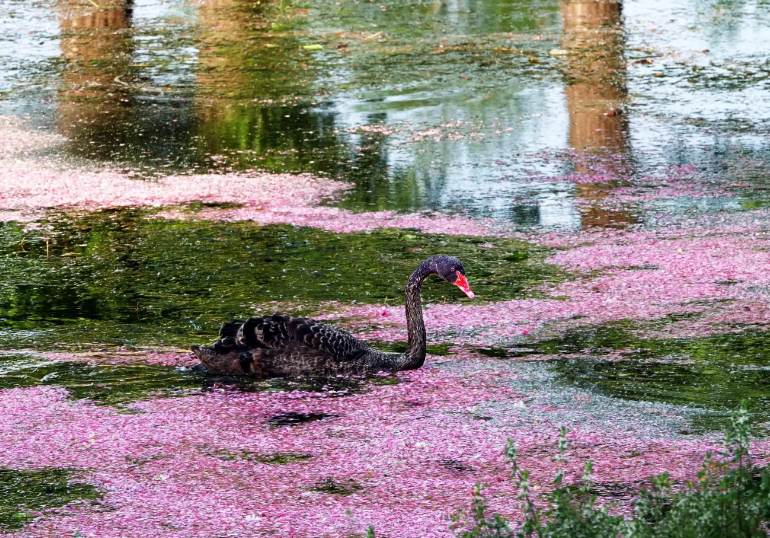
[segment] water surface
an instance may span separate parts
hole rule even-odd
[[[544,262],[550,251],[521,241],[472,237],[425,234],[410,230],[389,230],[344,234],[287,226],[259,226],[249,223],[174,222],[145,219],[142,211],[119,210],[78,217],[60,216],[51,230],[31,231],[15,223],[0,225],[0,328],[5,348],[33,346],[40,349],[80,344],[93,348],[102,344],[136,346],[156,345],[185,347],[214,339],[222,322],[283,310],[296,315],[332,310],[342,304],[403,304],[407,278],[424,258],[441,253],[451,253],[464,261],[468,277],[479,300],[492,301],[541,296],[540,286],[563,279],[566,273]],[[424,302],[467,302],[462,292],[435,277],[426,281],[422,293]]]
[[[496,218],[511,230],[538,231],[655,226],[662,218],[754,210],[769,205],[770,5],[756,0],[690,0],[673,4],[659,0],[583,4],[551,0],[367,1],[275,2],[119,0],[103,7],[67,0],[8,0],[0,28],[0,113],[21,116],[33,127],[63,135],[67,141],[36,157],[86,167],[116,166],[146,181],[173,172],[308,172],[353,183],[355,188],[335,204],[355,212],[430,210]],[[405,279],[423,257],[448,252],[464,260],[476,296],[489,302],[542,296],[542,286],[572,277],[544,262],[550,252],[514,240],[428,235],[408,230],[342,234],[285,226],[149,221],[140,209],[76,215],[57,214],[39,231],[11,223],[0,226],[0,330],[5,348],[72,349],[187,345],[212,340],[220,322],[276,307],[296,313],[333,312],[339,303],[401,304]],[[625,401],[653,401],[718,410],[733,408],[742,396],[766,408],[766,335],[759,332],[686,340],[638,338],[629,331],[608,327],[578,331],[515,353],[583,354],[551,366],[564,383]],[[458,291],[439,282],[428,282],[425,302],[464,301]],[[127,371],[77,366],[71,376],[126,379]],[[110,401],[102,387],[70,383],[73,393]],[[17,386],[36,384],[65,366],[46,364]],[[193,379],[165,370],[158,373],[159,389]],[[621,362],[602,356],[625,350]],[[511,352],[482,348],[491,357]]]
[[[768,5],[755,1],[708,2],[693,0],[674,6],[655,0],[599,5],[584,9],[551,0],[410,1],[241,2],[123,1],[101,10],[75,2],[12,1],[0,27],[0,37],[10,45],[0,56],[0,111],[23,114],[41,126],[68,136],[63,155],[79,160],[118,163],[149,176],[176,170],[232,170],[307,171],[355,182],[356,188],[341,205],[360,211],[385,208],[404,211],[426,208],[493,216],[524,226],[578,229],[588,226],[627,226],[663,212],[738,210],[766,203],[768,88]],[[710,195],[693,197],[687,190],[651,207],[628,204],[610,208],[603,202],[618,186],[655,187],[649,180],[683,164],[695,167],[699,182],[715,187]],[[588,174],[601,181],[573,184],[569,174]]]

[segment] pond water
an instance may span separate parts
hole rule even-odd
[[[2,496],[0,503],[0,532],[8,532],[22,527],[41,513],[44,508],[59,507],[78,500],[96,499],[101,496],[100,492],[90,485],[80,482],[74,482],[69,479],[72,473],[65,470],[54,469],[39,471],[21,471],[0,469],[0,492]]]
[[[79,2],[11,1],[0,25],[0,36],[7,45],[0,54],[0,113],[20,116],[36,128],[65,135],[65,143],[40,150],[37,158],[94,167],[108,164],[147,180],[171,173],[250,171],[306,172],[354,183],[354,188],[332,204],[354,211],[429,209],[499,219],[518,229],[572,230],[652,224],[663,216],[757,209],[766,204],[768,101],[770,7],[766,3],[739,1],[670,3],[653,1],[590,5],[540,1],[403,2],[345,0],[333,2],[177,2],[138,0],[96,7]],[[549,251],[513,240],[493,250],[477,247],[487,239],[386,231],[340,234],[287,227],[147,221],[140,209],[72,216],[60,212],[38,233],[9,222],[0,229],[3,256],[0,313],[5,346],[49,348],[84,343],[185,346],[208,339],[222,320],[246,316],[258,305],[274,300],[298,313],[322,312],[327,301],[399,304],[405,273],[425,255],[449,250],[466,261],[478,296],[494,301],[539,296],[542,284],[564,278],[559,268],[542,263]],[[689,181],[681,191],[659,196],[661,177],[685,166]],[[426,301],[448,300],[443,286],[428,284]],[[635,194],[630,201],[616,194],[626,188]]]
[[[305,3],[122,1],[99,9],[81,2],[11,1],[0,23],[0,36],[7,45],[0,54],[0,113],[19,115],[39,129],[64,134],[66,141],[38,157],[96,166],[107,163],[143,177],[206,171],[310,172],[355,184],[335,205],[355,211],[431,209],[501,219],[518,228],[573,229],[653,223],[663,215],[749,210],[767,204],[768,64],[770,8],[763,2],[734,1],[670,3],[653,1],[591,5],[538,1],[402,2],[345,0]],[[247,315],[255,304],[275,300],[312,313],[320,301],[400,302],[403,274],[425,254],[449,250],[467,261],[478,295],[490,301],[537,295],[536,285],[557,278],[557,269],[539,263],[546,255],[524,244],[507,244],[493,252],[474,246],[486,241],[405,233],[337,234],[301,229],[145,221],[140,212],[128,210],[90,216],[55,218],[55,238],[42,258],[42,238],[11,223],[2,227],[2,322],[8,347],[97,340],[111,343],[187,345],[196,336],[211,334],[223,319]],[[660,176],[686,166],[692,180],[680,191],[657,197]],[[440,300],[446,290],[429,285],[427,301]],[[626,187],[638,198],[629,202],[614,194]],[[529,260],[510,262],[519,251]]]
[[[288,308],[297,313],[318,312],[318,305],[333,301],[402,304],[406,277],[425,257],[449,251],[468,261],[467,269],[474,277],[474,288],[489,301],[538,296],[537,285],[562,279],[558,267],[542,263],[550,250],[515,240],[496,240],[496,249],[480,247],[485,238],[425,234],[412,231],[383,230],[366,233],[334,234],[315,229],[286,226],[261,227],[250,224],[173,223],[142,219],[142,212],[120,211],[79,218],[57,217],[53,239],[46,239],[51,230],[29,232],[13,222],[0,227],[1,277],[0,324],[7,347],[47,347],[95,341],[127,346],[168,345],[185,347],[195,342],[206,342],[225,320],[248,317],[257,309]],[[459,301],[463,294],[431,279],[423,289],[426,302]]]
[[[693,166],[700,181],[714,190],[709,196],[693,197],[686,191],[662,202],[667,212],[733,210],[766,203],[768,88],[768,6],[764,2],[695,0],[675,4],[651,0],[584,9],[554,1],[489,0],[464,2],[343,0],[310,3],[122,1],[98,12],[81,2],[18,1],[10,1],[0,31],[6,46],[0,56],[0,111],[24,115],[40,126],[68,136],[62,155],[92,162],[112,162],[150,176],[177,170],[231,170],[308,171],[356,183],[342,205],[355,210],[436,208],[512,220],[520,225],[578,229],[584,226],[641,222],[650,217],[637,206],[604,208],[601,202],[618,182],[647,191],[656,188],[655,178],[678,166]],[[565,178],[573,174],[611,175],[612,181],[575,183]]]
[[[559,376],[569,384],[613,397],[639,401],[664,402],[708,410],[707,416],[698,418],[696,425],[701,428],[719,427],[731,409],[737,408],[742,400],[750,401],[759,418],[765,420],[769,417],[770,371],[767,354],[770,333],[753,331],[723,334],[700,338],[674,339],[660,339],[640,338],[628,330],[628,323],[569,331],[563,338],[539,343],[537,352],[584,355],[580,358],[560,359],[555,369]],[[606,360],[607,355],[621,350],[621,358]]]
[[[679,441],[723,427],[730,411],[747,398],[758,422],[769,420],[770,180],[770,5],[766,0],[643,0],[608,2],[561,0],[4,0],[0,23],[0,244],[0,394],[16,399],[16,387],[46,399],[63,387],[70,410],[96,403],[99,417],[170,413],[171,400],[217,398],[223,394],[255,398],[245,407],[272,439],[328,426],[327,438],[347,443],[342,426],[363,397],[382,405],[383,391],[402,391],[399,413],[440,407],[465,390],[474,393],[445,415],[472,416],[471,432],[513,423],[524,429],[552,423],[588,424]],[[213,341],[222,322],[272,310],[323,317],[389,350],[404,350],[403,296],[406,278],[423,258],[440,252],[462,259],[477,300],[472,303],[446,283],[429,279],[423,290],[431,359],[418,376],[261,382],[211,377],[189,368],[188,346]],[[324,470],[302,482],[302,492],[352,504],[369,487],[368,476],[331,475],[315,445],[226,445],[212,438],[179,467],[204,456],[234,465],[278,464]],[[99,496],[97,489],[67,481],[74,456],[65,462],[36,462],[32,470],[0,469],[0,486],[19,480],[54,495],[46,507]],[[0,533],[33,521],[37,503],[16,499],[0,506]],[[239,178],[269,175],[288,190],[266,181],[241,194]],[[272,393],[304,401],[303,408],[261,400]],[[448,465],[459,481],[484,463]],[[421,376],[441,376],[434,390],[457,390],[442,400]],[[179,358],[174,366],[149,357],[157,351]],[[132,191],[117,180],[159,189]],[[466,461],[448,449],[444,462]],[[455,385],[455,375],[483,380]],[[189,180],[193,194],[174,191]]]

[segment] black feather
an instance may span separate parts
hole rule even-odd
[[[247,351],[242,351],[239,356],[239,364],[245,373],[251,373],[251,366],[253,362],[253,355]]]
[[[230,337],[237,338],[238,331],[241,326],[243,322],[235,320],[231,320],[230,322],[223,323],[220,328],[219,334],[220,338]]]

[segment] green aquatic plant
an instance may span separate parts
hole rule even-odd
[[[209,382],[204,375],[185,369],[145,364],[140,362],[120,365],[100,364],[93,365],[83,362],[61,361],[47,361],[24,355],[6,355],[0,358],[0,390],[18,387],[49,386],[56,386],[65,388],[73,399],[88,399],[97,404],[119,406],[158,396],[182,396],[200,392],[206,388]]]
[[[70,471],[62,469],[22,470],[4,468],[0,470],[0,533],[20,528],[27,524],[40,514],[43,509],[62,506],[76,500],[85,499],[95,499],[101,496],[98,490],[92,485],[70,481]]]
[[[582,389],[625,400],[662,402],[693,407],[702,411],[692,422],[693,431],[721,429],[728,422],[730,411],[739,408],[741,399],[747,399],[752,405],[752,416],[761,421],[767,420],[767,396],[770,385],[767,351],[770,340],[770,332],[753,329],[698,337],[654,338],[641,336],[633,330],[639,328],[639,322],[623,321],[568,330],[562,337],[539,342],[526,348],[524,354],[563,355],[550,363],[553,370],[562,381]],[[491,350],[483,350],[483,354],[508,358],[515,354],[502,351],[495,355]],[[662,320],[650,323],[655,328]]]
[[[579,485],[564,485],[562,467],[567,446],[566,430],[562,429],[559,441],[558,469],[555,481],[556,489],[545,497],[545,508],[534,500],[530,489],[529,472],[520,467],[515,443],[510,439],[505,453],[512,468],[511,474],[517,489],[517,497],[522,503],[523,515],[520,521],[513,522],[498,514],[490,515],[482,485],[476,485],[469,510],[459,510],[452,518],[459,538],[639,538],[764,537],[770,518],[770,469],[754,467],[749,454],[751,425],[747,407],[744,403],[739,410],[733,413],[726,433],[723,454],[707,454],[696,480],[676,485],[666,473],[653,477],[648,488],[642,488],[634,502],[635,510],[630,518],[609,514],[610,506],[598,506],[591,479],[593,464],[589,459]]]
[[[0,331],[4,331],[2,347],[57,347],[79,344],[92,348],[94,343],[132,346],[165,344],[186,347],[194,343],[208,343],[217,332],[220,324],[233,318],[247,318],[262,309],[290,308],[292,314],[316,313],[320,302],[403,304],[405,281],[416,265],[430,255],[448,252],[470,261],[467,268],[475,291],[487,301],[538,296],[538,286],[563,279],[558,268],[543,261],[552,251],[515,240],[495,239],[495,248],[483,248],[486,238],[425,234],[408,230],[384,230],[343,234],[289,226],[257,226],[251,223],[211,223],[146,220],[143,211],[129,209],[103,212],[75,218],[63,215],[53,224],[55,237],[46,245],[42,232],[26,232],[15,224],[0,225]],[[425,303],[447,301],[448,289],[430,280],[422,290]],[[504,260],[512,251],[527,255],[515,263]],[[277,300],[282,305],[265,304]]]
[[[24,354],[7,354],[0,356],[0,390],[23,387],[54,386],[65,388],[72,399],[87,399],[98,405],[108,405],[120,408],[125,412],[132,412],[128,405],[138,401],[163,397],[180,397],[202,393],[215,387],[222,387],[241,392],[270,392],[303,391],[320,393],[330,397],[342,397],[369,391],[371,385],[396,385],[399,379],[395,376],[283,379],[260,381],[250,377],[232,377],[207,375],[194,369],[148,364],[138,360],[134,362],[121,364],[92,364],[80,361],[60,360],[51,361]]]
[[[352,479],[344,480],[336,480],[330,477],[327,477],[317,482],[316,485],[311,488],[311,491],[315,491],[335,495],[345,496],[353,494],[363,489],[363,487]]]
[[[202,451],[205,455],[215,457],[222,461],[250,461],[267,464],[282,465],[298,462],[306,461],[312,458],[312,455],[293,452],[257,453],[250,451],[238,451],[234,452],[223,449],[213,450],[202,447]]]

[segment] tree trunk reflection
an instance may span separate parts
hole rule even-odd
[[[561,6],[564,28],[562,45],[566,52],[565,74],[567,81],[565,92],[570,121],[569,132],[569,143],[576,153],[575,173],[606,176],[604,181],[577,185],[578,196],[586,200],[597,201],[608,196],[619,184],[615,177],[623,176],[627,164],[624,157],[628,152],[628,120],[623,108],[627,95],[625,58],[623,54],[625,43],[621,17],[621,1],[563,0]],[[616,226],[636,222],[635,216],[626,211],[611,211],[594,205],[583,211],[581,217],[582,227],[601,226]],[[608,174],[614,176],[609,180],[605,179]]]

